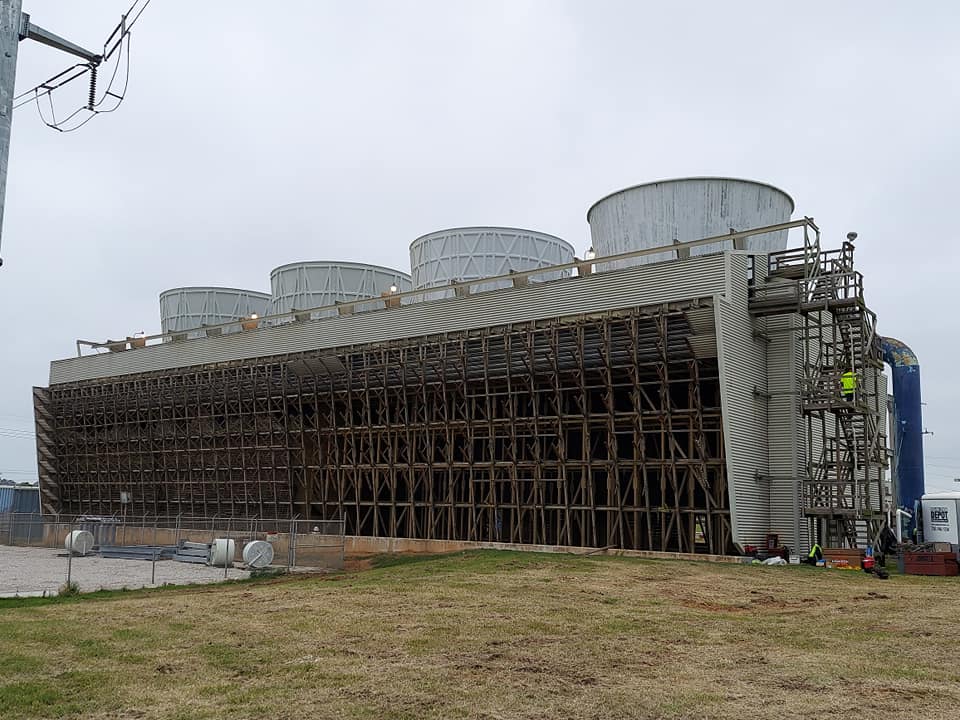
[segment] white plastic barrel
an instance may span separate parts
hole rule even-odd
[[[209,564],[216,567],[232,566],[235,553],[235,541],[232,539],[222,538],[214,539],[211,549],[209,559]]]
[[[274,555],[273,546],[268,542],[260,540],[256,540],[247,543],[244,547],[242,554],[243,560],[248,567],[257,568],[262,568],[267,566],[272,562]]]
[[[65,549],[69,552],[84,556],[89,553],[95,543],[94,537],[91,532],[84,530],[73,530],[66,536],[64,544]]]

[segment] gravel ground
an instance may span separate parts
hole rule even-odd
[[[0,597],[55,593],[66,580],[68,560],[65,550],[59,549],[0,546]],[[111,589],[151,587],[151,561],[116,559],[105,559],[95,555],[83,557],[73,557],[70,577],[79,584],[81,592],[90,592],[102,589]],[[168,560],[156,562],[155,585],[173,584],[212,583],[224,580],[224,569]],[[249,572],[230,567],[227,571],[227,579],[247,578]]]

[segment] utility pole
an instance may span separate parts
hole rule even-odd
[[[17,57],[18,50],[22,0],[0,0],[0,234],[2,230],[11,128]]]
[[[79,57],[90,63],[92,68],[98,66],[102,59],[101,55],[89,51],[31,23],[29,15],[22,12],[22,0],[0,0],[0,233],[2,233],[6,185],[18,48],[19,41],[23,39],[31,39]]]

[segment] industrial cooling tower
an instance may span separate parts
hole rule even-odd
[[[202,336],[204,332],[189,332],[196,331],[204,326],[215,325],[248,318],[254,315],[262,316],[268,313],[271,298],[269,294],[242,289],[213,287],[183,287],[168,290],[160,293],[160,304],[161,326],[163,333],[185,333],[190,337]],[[222,332],[240,331],[239,327],[226,329]]]
[[[279,314],[333,305],[338,302],[346,302],[380,297],[394,287],[398,293],[411,290],[411,278],[406,273],[390,268],[360,263],[333,261],[308,261],[288,264],[275,268],[271,273],[272,305],[271,314]],[[335,310],[310,313],[312,318],[333,315]]]
[[[414,289],[442,288],[458,282],[475,280],[572,262],[574,258],[574,248],[564,240],[548,234],[529,230],[501,227],[462,227],[433,232],[417,238],[410,246],[411,269]],[[510,286],[511,282],[507,280],[474,285],[470,292],[481,292]],[[542,282],[570,275],[569,271],[542,274],[532,278],[531,282]],[[443,293],[425,293],[427,299],[443,297]]]
[[[594,204],[587,214],[594,249],[598,257],[656,247],[668,247],[677,242],[683,242],[781,223],[789,220],[794,208],[793,200],[785,192],[765,183],[729,178],[696,177],[661,181],[634,186],[608,195]],[[767,252],[786,249],[787,231],[746,238],[746,249]],[[631,265],[660,262],[677,258],[676,250],[612,263],[598,263],[597,270],[607,270]],[[690,255],[703,255],[733,248],[732,240],[690,248]]]

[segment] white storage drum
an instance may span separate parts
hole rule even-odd
[[[235,542],[233,539],[219,538],[215,539],[211,547],[209,564],[216,567],[221,567],[232,566],[235,553]]]
[[[245,545],[242,554],[244,562],[249,568],[262,568],[266,567],[272,562],[274,555],[273,546],[269,542],[258,540],[249,542]]]
[[[65,549],[69,552],[83,556],[87,555],[92,549],[95,542],[93,534],[86,530],[74,530],[67,535],[64,543]]]

